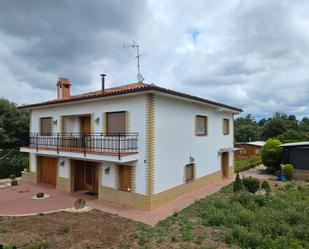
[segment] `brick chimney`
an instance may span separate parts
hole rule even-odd
[[[62,99],[70,97],[70,87],[71,85],[69,79],[64,77],[60,77],[58,78],[57,87],[57,91],[58,99]]]

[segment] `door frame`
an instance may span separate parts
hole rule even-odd
[[[82,190],[86,190],[92,192],[98,193],[99,187],[99,176],[100,178],[99,172],[99,168],[100,166],[98,162],[92,161],[81,160],[71,159],[71,169],[72,175],[71,173],[72,181],[72,192],[74,192]],[[92,167],[93,173],[93,184],[87,184],[86,181],[86,167]],[[82,167],[81,171],[80,171],[82,175],[82,186],[78,187],[76,186],[77,172],[77,167]]]

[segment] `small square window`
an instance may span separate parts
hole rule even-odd
[[[223,133],[224,135],[228,135],[229,133],[229,119],[223,119]]]
[[[208,133],[208,120],[207,116],[205,116],[197,115],[196,117],[196,121],[195,134],[198,136],[206,136]]]

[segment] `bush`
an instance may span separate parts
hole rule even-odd
[[[44,193],[42,192],[40,192],[36,194],[36,197],[39,198],[43,198],[44,197]]]
[[[241,179],[240,178],[239,173],[237,173],[233,186],[233,192],[237,192],[243,190],[243,184]]]
[[[271,192],[271,189],[269,184],[268,181],[264,180],[262,183],[261,188],[265,190],[267,193]]]
[[[266,167],[270,167],[279,169],[281,163],[283,159],[283,157],[282,148],[278,146],[282,144],[279,140],[275,139],[269,139],[262,148],[261,153],[261,158],[263,163]]]
[[[249,192],[254,193],[259,190],[260,184],[260,183],[259,179],[258,179],[251,177],[247,177],[243,179],[243,182],[242,180],[244,186]]]
[[[14,179],[12,180],[11,181],[11,186],[15,186],[18,185],[17,181],[18,180]]]
[[[9,176],[10,180],[15,180],[16,178],[17,177],[13,174],[12,174]]]
[[[285,176],[287,180],[292,180],[294,173],[294,169],[293,165],[289,164],[287,164],[283,167],[282,171]]]
[[[7,149],[3,149],[0,153],[0,179],[7,178],[8,178],[13,174],[18,177],[21,176],[21,171],[23,171],[23,153],[19,152],[19,150]]]

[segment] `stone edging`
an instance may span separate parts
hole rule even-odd
[[[40,198],[36,198],[38,197],[36,195],[31,197],[33,200],[40,200],[45,199],[50,197],[50,195],[46,194],[44,194],[44,196]]]

